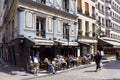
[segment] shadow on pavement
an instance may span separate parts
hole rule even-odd
[[[90,70],[88,71],[84,71],[87,72],[96,72],[96,70]]]
[[[120,60],[116,60],[118,61],[112,61],[106,64],[104,64],[103,68],[108,69],[120,69]],[[113,65],[114,65],[114,66],[113,67]],[[119,78],[119,80],[120,80],[120,79]]]
[[[0,65],[0,72],[5,73],[10,75],[14,75],[13,76],[18,74],[18,71],[20,73],[21,72],[22,74],[23,70],[15,66],[8,63],[3,63],[1,64]]]
[[[113,78],[111,79],[103,79],[106,80],[120,80],[120,78]]]

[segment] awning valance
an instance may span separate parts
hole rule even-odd
[[[34,43],[34,45],[48,45],[46,46],[52,45],[50,46],[56,45],[69,46],[78,46],[78,42],[69,42],[69,43],[66,41],[54,40],[47,40],[35,39],[27,39],[33,42],[31,43]]]
[[[78,46],[78,43],[76,42],[66,42],[61,45],[68,46],[66,45],[73,46]]]
[[[79,42],[80,46],[81,45],[89,46],[91,44],[84,42]]]
[[[55,42],[59,42],[61,45],[66,46],[78,46],[78,42],[74,42],[68,41],[70,42],[62,41],[56,41],[55,39]]]
[[[46,40],[34,39],[29,39],[36,45],[48,45],[46,46],[50,45],[54,45],[54,42],[51,40]]]
[[[90,39],[80,39],[77,41],[87,43],[93,44],[98,42],[97,41],[95,38],[94,40]]]

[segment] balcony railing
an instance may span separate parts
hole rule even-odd
[[[111,4],[111,1],[104,0],[106,1],[104,2]]]
[[[36,34],[38,36],[46,37],[45,36],[45,31],[37,31]]]
[[[90,1],[96,2],[96,0],[92,0]]]
[[[100,13],[104,15],[104,11],[103,10],[99,10]]]
[[[119,4],[120,4],[120,1],[118,0],[114,0]]]
[[[112,14],[110,12],[106,12],[106,15],[109,16]]]
[[[82,13],[82,9],[78,9],[78,13]]]
[[[92,16],[95,20],[95,15],[96,14],[92,13]]]
[[[67,8],[63,8],[63,11],[68,12],[69,12],[69,9]]]
[[[89,12],[85,11],[85,15],[88,16],[89,16]]]
[[[67,34],[64,34],[63,37],[63,39],[67,39]]]

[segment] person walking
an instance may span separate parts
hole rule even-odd
[[[34,63],[34,71],[35,69],[34,74],[37,75],[38,74],[39,68],[39,62],[37,56],[35,55],[33,59]]]
[[[119,51],[117,49],[116,54],[116,60],[119,60]]]
[[[96,72],[101,69],[100,63],[102,58],[102,56],[101,56],[99,51],[97,51],[97,52],[94,57],[94,58],[96,65]]]

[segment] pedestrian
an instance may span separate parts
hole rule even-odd
[[[33,73],[37,75],[39,70],[39,62],[37,56],[35,55],[33,59],[34,63],[34,70],[36,71]]]
[[[28,71],[29,69],[31,73],[32,71],[32,70],[34,67],[34,63],[31,56],[29,56],[28,63]]]
[[[103,56],[101,56],[99,51],[98,50],[96,54],[95,54],[94,58],[96,65],[96,71],[100,70],[101,68],[100,64],[102,57]]]
[[[104,50],[100,51],[100,54],[103,60],[104,55],[104,51],[102,51]],[[100,63],[100,66],[103,66],[102,60]]]
[[[37,53],[35,54],[39,62],[40,62],[39,52],[37,50]]]
[[[0,64],[2,64],[2,58],[0,58]]]
[[[119,60],[119,51],[117,49],[116,54],[116,60]]]

